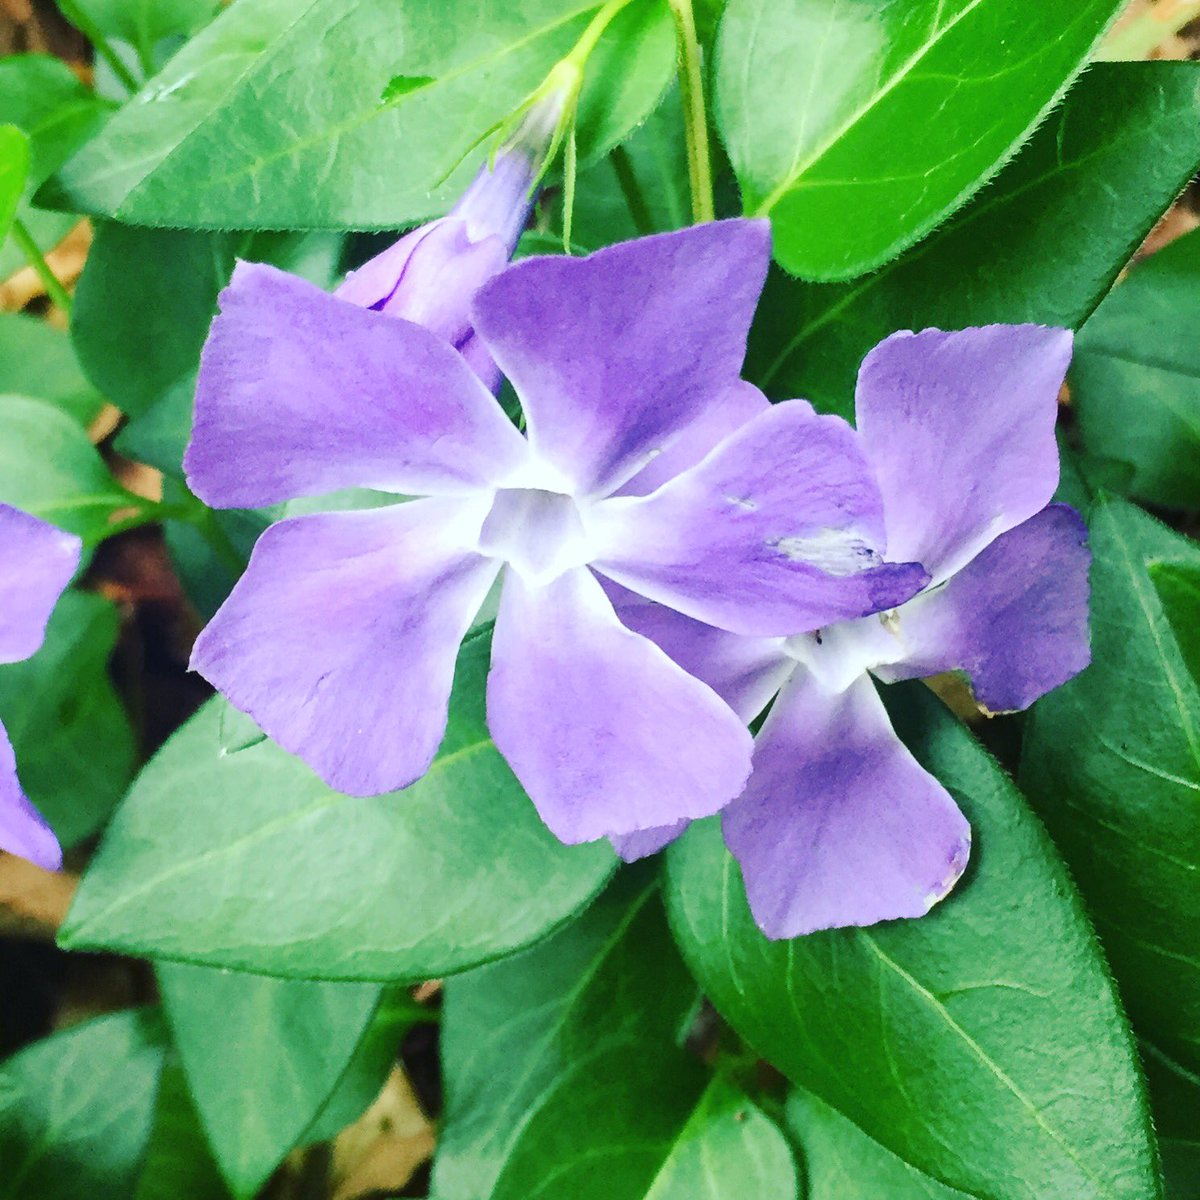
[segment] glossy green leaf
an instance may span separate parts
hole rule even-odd
[[[82,373],[67,333],[52,326],[46,321],[20,314],[0,314],[0,393],[20,394],[46,401],[61,409],[85,427],[99,414],[104,402]]]
[[[69,415],[45,402],[14,395],[0,395],[0,502],[11,504],[81,536],[86,545],[94,545],[107,536],[113,523],[123,511],[144,508],[144,502],[117,484],[82,428]]]
[[[1127,260],[1200,163],[1200,66],[1190,63],[1099,64],[1090,69],[1016,159],[950,223],[892,263],[864,279],[848,284],[808,284],[772,271],[751,338],[746,374],[774,397],[806,396],[824,410],[851,415],[855,375],[865,352],[895,330],[1026,321],[1077,328],[1100,301]]]
[[[379,1001],[346,1069],[311,1125],[305,1130],[302,1141],[307,1144],[330,1140],[359,1117],[378,1096],[399,1056],[400,1043],[406,1033],[416,1025],[436,1020],[438,1014],[411,999],[407,988],[385,985]]]
[[[845,279],[880,265],[925,234],[962,203],[1007,160],[1069,85],[1111,18],[1122,6],[1119,0],[1079,0],[1067,8],[1031,0],[881,0],[875,3],[839,3],[828,0],[729,0],[717,45],[716,96],[718,121],[741,185],[746,212],[772,217],[775,257],[791,273],[819,279]]]
[[[25,184],[29,167],[29,157],[28,140],[22,131],[12,125],[0,125],[0,239],[7,239]]]
[[[975,839],[972,866],[951,896],[924,918],[771,943],[755,928],[734,861],[724,850],[716,821],[695,825],[668,853],[668,909],[685,957],[717,1008],[756,1051],[905,1162],[942,1183],[990,1200],[1039,1200],[1051,1196],[1084,1196],[1098,1200],[1145,1200],[1158,1194],[1149,1118],[1127,1028],[1081,903],[1049,840],[1004,772],[920,684],[892,692],[893,722],[919,762],[943,782],[971,821]]]
[[[470,638],[460,658],[447,735],[430,773],[405,791],[370,799],[352,799],[326,788],[303,763],[268,741],[234,753],[221,753],[219,700],[208,704],[172,738],[136,781],[85,876],[61,936],[72,947],[101,947],[277,975],[333,979],[419,980],[451,973],[509,953],[561,924],[595,894],[613,870],[614,857],[606,845],[563,846],[547,831],[485,731],[484,689],[489,653],[487,638]]]
[[[805,1200],[970,1200],[969,1194],[936,1181],[873,1140],[850,1120],[809,1092],[797,1088],[789,1097],[786,1112],[787,1126],[803,1151],[806,1182]]]
[[[392,228],[446,209],[477,169],[476,141],[516,107],[575,42],[600,6],[598,0],[364,0],[305,0],[257,0],[232,6],[180,51],[103,133],[67,164],[44,193],[45,202],[142,224],[224,228]],[[588,157],[616,142],[652,107],[668,80],[673,62],[670,18],[665,5],[654,4],[618,17],[601,44],[580,104],[581,151]],[[429,76],[435,83],[383,98],[396,76]]]
[[[536,948],[446,982],[442,1037],[446,1111],[432,1188],[440,1200],[534,1200],[570,1196],[574,1200],[700,1200],[741,1195],[787,1200],[795,1195],[795,1170],[788,1146],[777,1129],[730,1083],[715,1081],[706,1088],[701,1070],[678,1047],[696,991],[670,939],[651,867],[630,869],[579,919]]]
[[[1133,467],[1128,489],[1138,498],[1168,506],[1200,507],[1200,345],[1196,336],[1200,313],[1200,230],[1180,238],[1135,267],[1085,324],[1078,339],[1071,376],[1072,394],[1085,450],[1094,456],[1126,462]]]
[[[1159,562],[1194,570],[1200,565],[1200,548],[1125,502],[1109,498],[1095,505],[1091,514],[1093,663],[1086,672],[1041,700],[1032,711],[1025,738],[1021,782],[1055,838],[1087,900],[1136,1027],[1166,1052],[1195,1069],[1200,1063],[1200,737],[1200,692],[1149,571]]]
[[[156,1099],[152,1131],[142,1161],[141,1171],[132,1200],[228,1200],[231,1195],[223,1182],[202,1129],[183,1069],[174,1055],[163,1064]]]
[[[62,845],[72,846],[98,830],[122,796],[135,770],[137,749],[133,731],[109,676],[108,664],[119,630],[118,614],[112,604],[96,595],[73,591],[63,594],[50,620],[43,647],[29,660],[0,666],[0,717],[16,751],[25,790],[53,827]]]
[[[18,213],[36,243],[44,250],[54,247],[78,220],[74,215],[45,211],[30,203],[27,196],[53,172],[58,169],[79,146],[99,130],[113,108],[85,86],[62,60],[45,55],[31,54],[0,58],[0,123],[16,124],[30,139],[30,171]],[[5,278],[27,262],[20,248],[12,243],[0,248],[0,278]]]
[[[252,1198],[286,1155],[300,1140],[343,1076],[379,1002],[381,985],[281,979],[177,963],[158,963],[156,971],[166,1017],[185,1069],[193,1098],[222,1174],[235,1197]]]
[[[126,1200],[132,1195],[140,1159],[151,1128],[157,1083],[163,1059],[163,1033],[158,1012],[143,1009],[100,1018],[33,1044],[0,1067],[0,1200]]]

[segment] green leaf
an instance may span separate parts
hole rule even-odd
[[[724,1200],[732,1196],[768,1197],[772,1200],[795,1200],[798,1185],[796,1167],[790,1147],[774,1123],[729,1080],[719,1077],[713,1079],[678,1133],[649,1189],[644,1194],[645,1200]]]
[[[1162,1153],[1166,1200],[1194,1200],[1200,1193],[1200,1077],[1182,1067],[1151,1045],[1143,1043],[1142,1051],[1159,1143]]]
[[[436,1020],[437,1014],[412,1000],[405,987],[385,986],[378,1004],[346,1070],[311,1125],[304,1132],[303,1143],[310,1144],[331,1140],[347,1126],[356,1121],[377,1097],[398,1058],[400,1043],[407,1031],[416,1025]]]
[[[104,131],[63,168],[43,193],[45,202],[142,224],[222,228],[393,228],[445,210],[478,168],[475,142],[520,103],[578,38],[600,5],[598,0],[456,0],[439,6],[435,20],[427,4],[407,0],[257,0],[233,5],[180,51]],[[580,102],[581,151],[586,157],[605,151],[653,106],[672,71],[671,23],[665,4],[644,13],[621,14],[603,40]],[[430,77],[434,83],[382,100],[395,77]]]
[[[135,770],[137,748],[133,732],[109,677],[108,666],[120,626],[114,605],[96,595],[72,591],[63,595],[50,619],[43,647],[29,660],[0,666],[0,716],[16,751],[25,790],[51,824],[63,845],[73,846],[98,830],[121,798]]]
[[[460,657],[447,736],[429,774],[403,792],[365,800],[345,797],[325,787],[303,763],[270,742],[222,755],[219,739],[221,701],[213,700],[177,732],[136,781],[83,880],[61,937],[71,948],[99,947],[284,976],[351,980],[420,980],[458,971],[509,953],[549,932],[590,900],[613,870],[614,857],[605,843],[564,847],[548,832],[485,731],[484,690],[489,654],[487,638],[470,638]]]
[[[1072,394],[1085,450],[1095,456],[1127,462],[1134,468],[1128,490],[1139,499],[1170,506],[1200,508],[1200,352],[1195,334],[1200,315],[1200,231],[1192,231],[1136,266],[1084,325],[1077,343],[1071,376]]]
[[[0,501],[18,507],[82,537],[86,545],[94,545],[110,534],[112,523],[123,510],[144,508],[146,503],[117,484],[80,426],[64,412],[44,402],[14,395],[0,395]]]
[[[140,1158],[151,1128],[157,1083],[163,1058],[163,1030],[156,1010],[133,1010],[101,1018],[35,1043],[0,1067],[0,1200],[126,1200],[132,1194]]]
[[[135,420],[123,434],[124,443],[157,468],[177,476],[191,424],[194,378],[220,290],[224,287],[238,258],[269,262],[324,286],[333,281],[343,240],[331,234],[218,233],[134,228],[104,222],[99,225],[76,291],[71,333],[81,366],[98,389]]]
[[[0,314],[0,393],[21,394],[45,401],[61,409],[86,428],[102,410],[104,400],[91,386],[82,373],[67,333],[40,319],[20,314]]]
[[[1200,163],[1200,67],[1192,63],[1100,64],[1089,70],[1018,157],[950,223],[890,265],[853,284],[806,284],[772,271],[751,340],[746,374],[775,397],[805,396],[825,410],[851,415],[855,375],[865,352],[894,330],[1026,321],[1077,328],[1099,302],[1127,260]]]
[[[153,1125],[133,1200],[229,1200],[229,1193],[222,1180],[203,1132],[182,1066],[171,1055],[163,1065],[156,1100]]]
[[[831,4],[826,0],[729,0],[717,44],[716,116],[741,186],[746,212],[772,218],[776,259],[791,273],[818,279],[845,279],[876,267],[916,241],[960,205],[1010,157],[1067,88],[1120,5],[1120,0],[1080,0],[1067,9],[1033,0],[891,0],[870,4]]]
[[[82,367],[93,384],[126,414],[140,416],[173,386],[192,379],[216,306],[217,294],[226,282],[246,235],[218,235],[180,230],[146,230],[105,223],[99,224],[75,296],[71,334]]]
[[[683,121],[678,89],[672,89],[660,104],[622,146],[579,174],[574,214],[573,239],[590,251],[619,240],[681,228],[691,221],[685,144],[681,135]]]
[[[786,1111],[787,1125],[803,1151],[807,1187],[805,1200],[968,1200],[968,1194],[936,1181],[873,1140],[851,1121],[811,1093],[797,1088],[789,1097]]]
[[[1040,1200],[1052,1196],[1145,1200],[1158,1194],[1148,1115],[1129,1035],[1100,951],[1066,871],[1010,780],[962,726],[920,684],[891,691],[893,723],[919,762],[942,781],[971,821],[975,837],[972,867],[954,892],[925,917],[771,943],[754,926],[734,862],[724,849],[715,820],[695,825],[668,853],[667,901],[673,927],[694,972],[716,1007],[759,1053],[902,1160],[935,1180],[988,1200]]]
[[[25,196],[17,211],[37,245],[46,251],[59,243],[77,221],[75,215],[43,211],[30,203],[28,196],[76,150],[103,125],[113,108],[85,86],[62,60],[45,55],[33,54],[0,58],[0,122],[15,124],[29,136],[30,172],[24,188]],[[12,243],[0,250],[0,278],[6,277],[27,263],[21,249]]]
[[[1125,502],[1108,498],[1097,503],[1091,516],[1093,663],[1086,672],[1035,704],[1026,729],[1021,783],[1048,825],[1087,900],[1136,1028],[1172,1056],[1196,1070],[1200,1060],[1200,840],[1200,691],[1150,573],[1151,565],[1165,561],[1193,574],[1200,564],[1199,548]]]
[[[13,222],[26,181],[29,165],[28,140],[21,130],[12,125],[0,125],[0,240],[6,239]]]
[[[221,9],[221,0],[74,0],[75,5],[86,15],[100,32],[111,38],[117,38],[136,48],[143,61],[149,60],[157,43],[167,37],[188,35],[208,22]]]
[[[627,869],[592,908],[541,946],[446,982],[442,1040],[447,1109],[434,1170],[433,1190],[440,1200],[520,1200],[568,1196],[575,1200],[696,1200],[742,1195],[784,1200],[795,1195],[795,1170],[788,1147],[777,1129],[732,1084],[715,1080],[706,1090],[700,1069],[677,1048],[696,991],[670,940],[652,867]]]
[[[1150,562],[1148,570],[1164,613],[1170,625],[1183,660],[1195,681],[1200,682],[1200,562],[1180,563]]]
[[[180,1053],[194,1100],[222,1175],[236,1198],[253,1197],[320,1112],[347,1068],[379,1002],[381,985],[280,979],[175,963],[158,963],[156,972],[167,1020]]]

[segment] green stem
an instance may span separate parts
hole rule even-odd
[[[632,161],[624,146],[618,145],[611,153],[611,160],[622,195],[628,208],[635,228],[639,235],[645,236],[655,231],[653,218],[633,168]]]
[[[133,74],[117,54],[102,32],[84,11],[72,0],[58,0],[58,5],[66,18],[82,32],[93,45],[96,51],[108,64],[121,83],[131,95],[138,91],[140,86]]]
[[[1160,0],[1155,6],[1113,33],[1102,44],[1096,58],[1103,61],[1135,61],[1143,59],[1168,38],[1176,34],[1186,25],[1200,17],[1200,0]]]
[[[246,561],[217,520],[213,511],[197,500],[195,505],[181,518],[192,524],[205,540],[216,558],[236,576],[240,576],[245,569]]]
[[[582,69],[611,21],[633,0],[609,0],[598,11],[564,61],[568,61]]]
[[[51,269],[36,242],[23,222],[18,217],[12,221],[11,234],[41,281],[49,298],[69,316],[72,308],[72,299]]]
[[[667,0],[676,24],[681,97],[683,106],[693,221],[699,223],[715,220],[715,205],[700,50],[695,24],[692,0]]]

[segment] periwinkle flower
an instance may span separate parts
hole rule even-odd
[[[281,521],[262,535],[243,579],[196,643],[192,665],[338,791],[366,796],[405,787],[425,773],[442,739],[457,649],[502,571],[487,698],[489,729],[552,832],[572,843],[714,813],[741,791],[750,770],[751,739],[743,723],[709,686],[688,675],[652,642],[621,625],[598,575],[705,622],[753,635],[777,635],[893,607],[915,593],[928,577],[916,564],[884,564],[880,497],[849,427],[800,403],[773,406],[739,377],[750,322],[770,258],[768,224],[736,219],[620,244],[583,259],[529,258],[494,277],[475,297],[472,326],[521,399],[528,436],[522,436],[451,344],[416,324],[359,308],[268,266],[239,264],[203,353],[187,472],[195,492],[213,506],[253,507],[354,486],[425,497],[370,511],[326,513]],[[672,447],[671,477],[653,460]]]
[[[51,612],[78,567],[81,549],[80,539],[19,510],[0,503],[0,662],[13,663],[30,657],[40,648]],[[61,866],[62,856],[56,837],[29,800],[20,785],[13,748],[4,730],[0,725],[0,848],[50,870]]]
[[[1022,709],[1087,666],[1089,659],[1086,529],[1072,508],[1050,502],[1060,473],[1054,430],[1058,394],[1071,352],[1071,334],[1055,328],[999,325],[953,332],[897,333],[880,344],[864,360],[857,385],[857,436],[882,490],[888,555],[923,562],[932,577],[920,594],[893,610],[783,639],[736,638],[625,596],[617,601],[623,620],[658,641],[682,666],[711,683],[749,722],[776,697],[757,739],[753,773],[745,792],[723,812],[723,836],[740,864],[755,919],[770,937],[790,937],[822,929],[921,915],[950,890],[967,865],[970,828],[945,788],[920,767],[895,735],[869,675],[886,682],[965,671],[978,702],[992,712]],[[680,832],[677,825],[616,842],[627,859],[651,853]]]

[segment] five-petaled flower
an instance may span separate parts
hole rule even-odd
[[[889,683],[959,669],[968,675],[977,701],[992,712],[1022,709],[1087,666],[1089,659],[1086,529],[1072,508],[1051,502],[1060,466],[1054,432],[1058,394],[1070,355],[1071,335],[1057,328],[999,325],[956,332],[896,333],[877,346],[863,362],[857,389],[857,436],[881,490],[889,556],[920,561],[932,576],[921,593],[896,609],[784,639],[736,638],[628,596],[617,600],[623,620],[658,641],[683,667],[709,682],[749,722],[775,698],[757,739],[753,774],[745,791],[723,814],[724,839],[740,863],[755,919],[769,936],[786,938],[820,929],[922,915],[951,889],[967,863],[970,827],[943,785],[922,769],[894,733],[868,672]],[[655,851],[680,832],[679,825],[616,840],[627,859]]]
[[[26,659],[39,650],[52,609],[78,567],[81,550],[80,539],[12,507],[0,503],[0,662],[9,663]],[[4,730],[0,725],[0,848],[51,870],[61,866],[61,850],[53,832],[28,799],[19,782],[13,748]]]
[[[737,219],[620,244],[583,259],[531,258],[494,276],[475,297],[471,327],[518,394],[529,436],[522,436],[449,341],[414,323],[355,306],[268,266],[239,264],[203,354],[187,473],[194,491],[214,507],[259,506],[354,486],[425,497],[372,510],[318,514],[279,522],[261,537],[246,574],[196,644],[192,664],[270,735],[344,793],[375,794],[409,785],[427,770],[442,738],[458,646],[503,571],[487,698],[492,735],[553,833],[571,843],[714,814],[741,792],[750,771],[751,739],[743,723],[709,686],[683,671],[655,643],[621,625],[600,578],[713,626],[755,638],[781,636],[897,607],[929,580],[917,563],[886,563],[882,501],[852,429],[798,401],[773,406],[739,377],[746,337],[770,255],[767,223]]]

